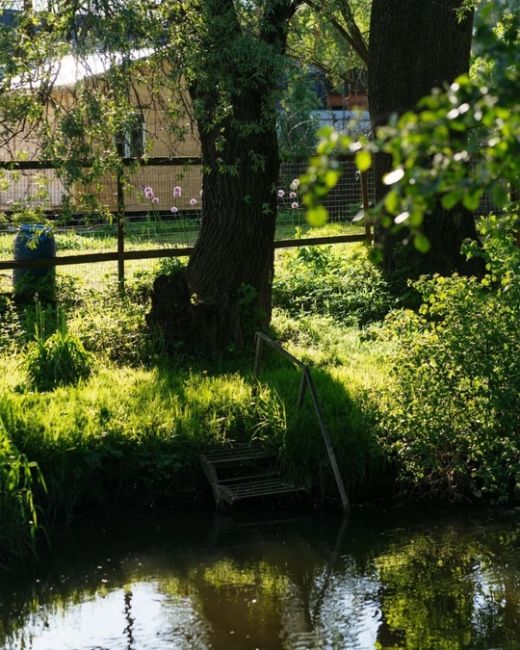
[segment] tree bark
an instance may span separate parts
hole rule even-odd
[[[284,0],[272,0],[266,6],[261,24],[255,37],[242,30],[232,2],[228,0],[205,0],[208,11],[208,29],[202,43],[207,52],[219,52],[210,62],[213,79],[195,78],[190,89],[201,139],[203,162],[203,200],[201,230],[186,272],[156,279],[148,323],[159,328],[171,345],[181,341],[191,352],[217,354],[230,345],[240,345],[253,340],[254,330],[267,324],[271,315],[271,293],[279,163],[276,123],[275,91],[280,74],[278,57],[285,51],[288,23],[297,5]],[[264,53],[259,52],[258,47],[266,48]]]
[[[387,123],[392,115],[414,109],[419,99],[429,94],[434,87],[440,88],[468,70],[472,35],[473,13],[467,10],[461,18],[457,12],[463,6],[463,0],[402,0],[396,3],[385,0],[373,0],[371,17],[369,59],[369,103],[373,130]],[[449,274],[455,271],[469,273],[475,270],[460,253],[461,243],[468,238],[477,239],[473,215],[461,208],[450,212],[439,207],[425,218],[424,231],[432,246],[427,254],[420,254],[410,245],[402,250],[401,237],[380,226],[376,228],[376,242],[382,247],[384,268],[390,276],[396,274],[414,276],[423,273]],[[391,158],[385,154],[376,154],[374,166],[376,203],[384,197],[388,188],[382,182],[383,175],[391,169]],[[403,270],[403,264],[409,267]]]

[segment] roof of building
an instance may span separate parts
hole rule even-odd
[[[47,61],[37,69],[27,73],[22,76],[14,78],[11,85],[12,89],[37,89],[43,84],[51,83],[54,88],[63,88],[72,87],[82,80],[103,75],[114,66],[118,66],[125,62],[134,62],[149,57],[153,52],[150,48],[131,51],[127,53],[110,53],[98,52],[86,55],[68,54],[58,59]]]

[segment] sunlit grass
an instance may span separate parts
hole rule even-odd
[[[70,333],[80,339],[93,358],[91,375],[75,385],[61,386],[49,392],[32,391],[25,373],[26,345],[35,334],[34,306],[18,309],[6,301],[0,331],[0,419],[16,447],[40,466],[48,490],[37,489],[37,500],[49,523],[93,507],[114,508],[134,507],[159,500],[200,501],[205,484],[198,462],[200,450],[226,441],[259,439],[276,450],[280,463],[296,481],[309,486],[314,494],[335,494],[334,482],[315,413],[308,395],[299,414],[295,408],[301,378],[296,367],[268,353],[262,363],[260,390],[255,393],[252,374],[253,350],[227,356],[225,361],[212,362],[181,356],[173,360],[164,353],[160,340],[152,337],[145,326],[152,280],[168,262],[156,261],[128,277],[126,297],[118,297],[116,286],[108,277],[58,275],[58,294]],[[297,309],[274,308],[271,335],[311,368],[342,473],[349,490],[360,491],[373,480],[384,462],[374,431],[377,393],[388,380],[387,360],[393,344],[381,334],[381,326],[377,322],[362,328],[350,316],[344,321],[327,313],[327,300],[313,313],[299,313]],[[365,248],[357,245],[338,248],[315,257],[321,264],[346,254],[350,265],[362,264]],[[301,291],[307,281],[333,295],[335,273],[311,273],[298,280]],[[293,279],[295,250],[277,255],[277,276]],[[44,310],[45,327],[52,331],[55,315],[51,306]],[[360,277],[353,290],[362,296],[369,277]],[[336,232],[337,226],[330,225],[324,232]],[[358,318],[364,306],[356,301]],[[343,294],[346,309],[351,304]],[[314,259],[312,250],[306,264]]]

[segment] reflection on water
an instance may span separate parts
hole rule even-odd
[[[35,578],[5,580],[0,587],[0,647],[6,650],[49,650],[278,649],[294,650],[371,648],[394,649],[520,648],[520,535],[515,512],[499,515],[355,512],[350,522],[329,517],[265,522],[210,520],[203,516],[182,519],[176,516],[129,519],[108,526],[99,521],[76,529],[59,541]]]

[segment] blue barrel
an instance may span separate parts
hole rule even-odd
[[[19,228],[14,243],[14,260],[51,259],[56,257],[56,245],[54,236],[50,228],[41,224],[21,224]],[[43,268],[18,268],[13,271],[13,277],[14,293],[16,297],[32,298],[37,293],[43,299],[54,299],[55,293],[55,266]]]

